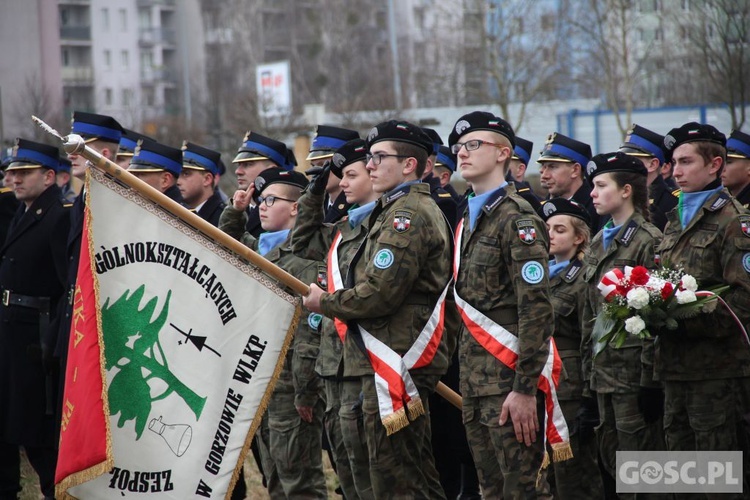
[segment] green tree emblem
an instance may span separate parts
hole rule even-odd
[[[153,402],[167,397],[174,392],[188,405],[198,421],[207,398],[199,396],[182,382],[170,371],[167,360],[159,340],[159,333],[166,322],[171,294],[171,289],[167,294],[164,306],[156,318],[152,320],[157,304],[157,297],[150,299],[143,308],[139,307],[145,292],[145,284],[141,286],[131,294],[128,289],[111,305],[109,297],[102,308],[102,325],[105,348],[105,365],[107,370],[118,368],[108,389],[110,415],[120,414],[117,425],[121,429],[129,420],[135,420],[136,439],[140,438],[145,428]],[[162,380],[168,387],[160,394],[152,396],[148,381],[154,378]]]

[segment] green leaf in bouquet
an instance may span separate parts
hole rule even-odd
[[[592,341],[593,357],[596,357],[606,346],[613,336],[621,328],[616,328],[620,322],[610,317],[602,311],[596,317],[592,330]]]
[[[675,319],[670,317],[666,319],[665,324],[664,326],[669,330],[675,330],[678,328],[678,324],[676,320]]]

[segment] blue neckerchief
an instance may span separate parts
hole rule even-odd
[[[563,261],[558,263],[553,259],[549,261],[549,275],[551,279],[556,276],[570,264],[570,260]]]
[[[352,207],[348,213],[348,219],[350,227],[353,228],[357,226],[361,223],[363,219],[369,215],[375,207],[376,201],[373,201],[361,206]]]
[[[717,188],[704,191],[688,193],[682,192],[680,195],[680,215],[681,223],[683,228],[687,227],[690,222],[696,215],[699,209],[700,209],[710,196],[722,190],[722,185]]]
[[[605,251],[614,239],[617,234],[622,227],[622,225],[617,226],[613,226],[613,222],[610,220],[605,226],[602,230],[602,238]]]
[[[505,182],[494,190],[478,195],[475,193],[468,200],[470,231],[474,230],[478,216],[484,206],[490,197],[500,189],[504,188],[509,183]]]
[[[258,253],[263,256],[285,241],[290,233],[289,228],[284,230],[270,232],[266,232],[261,234],[258,240]]]

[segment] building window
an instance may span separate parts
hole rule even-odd
[[[113,93],[111,88],[105,88],[104,91],[104,97],[105,105],[107,106],[111,106],[112,104]]]
[[[111,69],[112,62],[111,59],[111,51],[107,49],[103,51],[105,69]]]
[[[101,11],[102,27],[103,31],[109,31],[109,12],[107,7],[101,9]]]
[[[119,10],[119,14],[121,30],[123,32],[127,31],[127,13],[126,9],[122,8],[120,9]]]
[[[70,54],[68,49],[67,48],[63,48],[61,52],[61,62],[63,67],[67,67],[70,66]]]
[[[61,26],[68,26],[70,23],[70,15],[68,10],[66,9],[62,9],[59,11],[60,15],[60,22]]]
[[[125,106],[130,106],[132,101],[133,93],[132,89],[123,89],[122,92],[122,105]]]
[[[690,9],[690,0],[682,0],[682,10],[685,11],[689,11]]]
[[[122,50],[121,53],[121,65],[123,69],[128,69],[129,67],[129,52],[126,50]]]
[[[148,89],[143,89],[144,99],[146,106],[152,107],[155,106],[155,93],[153,88],[146,88]]]

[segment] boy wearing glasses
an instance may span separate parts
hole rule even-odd
[[[553,325],[553,310],[550,301],[547,267],[548,253],[548,235],[544,224],[528,202],[504,179],[513,153],[515,133],[506,121],[487,112],[476,111],[459,118],[449,138],[453,153],[457,155],[459,172],[473,186],[474,192],[457,230],[454,263],[456,271],[455,298],[464,324],[459,341],[460,387],[463,399],[463,420],[484,497],[489,498],[537,498],[537,479],[544,456],[544,421],[545,403],[557,403],[542,391],[543,369],[548,363]],[[564,421],[558,426],[558,439],[550,439],[554,459],[564,459],[569,449]]]
[[[369,232],[353,258],[342,288],[327,294],[315,285],[304,302],[308,308],[348,323],[347,340],[350,336],[360,348],[360,356],[345,367],[347,376],[361,376],[363,397],[364,428],[370,460],[370,475],[374,498],[445,498],[435,467],[431,447],[428,399],[441,375],[446,371],[454,342],[452,332],[444,331],[445,299],[449,290],[451,239],[449,225],[430,195],[429,185],[420,182],[428,156],[433,150],[432,142],[418,127],[408,122],[392,120],[378,125],[368,134],[367,168],[374,190],[381,195],[369,217]]]
[[[304,311],[271,399],[258,437],[258,441],[270,498],[326,498],[326,489],[322,463],[321,443],[324,407],[321,382],[314,370],[319,344],[317,329],[322,316]],[[296,220],[301,189],[307,185],[307,178],[299,172],[273,167],[262,171],[245,190],[238,190],[233,197],[232,204],[225,209],[220,219],[219,227],[289,273],[304,281],[317,280],[319,262],[298,257],[292,252],[291,232]],[[258,206],[259,218],[264,231],[257,239],[245,230],[247,216],[245,211],[252,198]]]

